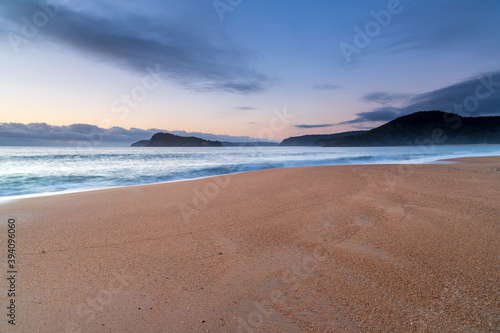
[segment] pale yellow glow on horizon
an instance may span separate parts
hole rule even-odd
[[[193,92],[166,81],[156,88],[149,91],[147,97],[134,107],[130,107],[125,111],[115,108],[125,106],[114,103],[135,90],[143,82],[144,74],[132,73],[104,64],[51,51],[40,52],[35,49],[19,55],[13,62],[14,66],[7,68],[0,67],[10,80],[0,81],[3,94],[0,106],[0,123],[44,123],[57,126],[65,126],[77,123],[94,125],[104,128],[116,127],[145,129],[156,128],[161,130],[211,133],[219,135],[262,137],[271,130],[274,140],[281,140],[290,136],[331,133],[352,130],[347,126],[305,129],[297,129],[292,125],[301,124],[336,123],[351,119],[356,111],[353,105],[358,105],[355,95],[348,101],[342,100],[342,106],[338,100],[339,94],[345,96],[346,91],[322,92],[313,91],[300,84],[287,88],[279,86],[268,92],[245,95],[225,93],[207,93]],[[275,111],[284,110],[299,117],[286,124],[274,124]],[[28,62],[34,57],[38,58],[36,63]]]

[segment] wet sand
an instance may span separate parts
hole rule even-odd
[[[16,219],[16,327],[7,323],[8,281],[4,278],[7,270],[2,266],[0,330],[11,332],[370,332],[483,332],[500,331],[500,158],[478,158],[455,164],[408,165],[332,166],[265,170],[183,182],[112,189],[28,199],[1,205],[0,244],[3,264],[7,255],[7,219]]]

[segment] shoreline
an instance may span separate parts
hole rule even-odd
[[[19,289],[16,295],[16,320],[20,331],[54,332],[95,331],[176,331],[249,332],[261,329],[292,332],[307,331],[417,331],[500,330],[499,292],[500,248],[500,202],[500,157],[487,157],[464,163],[403,165],[344,165],[262,170],[182,182],[126,187],[22,200],[2,205],[3,217],[16,220]],[[6,230],[0,234],[0,246],[7,248]],[[0,290],[7,290],[7,281],[0,281]],[[0,322],[0,328],[9,328],[4,317]]]
[[[266,170],[296,168],[318,167],[325,166],[345,166],[368,165],[405,165],[409,164],[414,165],[437,164],[443,164],[461,162],[465,163],[469,161],[473,162],[478,159],[489,158],[495,159],[498,156],[477,156],[473,157],[464,157],[454,158],[438,159],[427,162],[415,163],[389,163],[345,164],[323,165],[306,166],[273,168],[244,171],[218,175],[213,175],[201,177],[175,180],[155,183],[127,185],[120,185],[105,187],[80,188],[51,192],[34,193],[11,196],[0,197],[0,206],[9,203],[21,200],[38,198],[64,195],[97,191],[114,189],[131,187],[156,185],[190,181],[193,181],[215,177],[225,176],[257,171]]]

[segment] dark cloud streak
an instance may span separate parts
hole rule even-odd
[[[362,101],[367,102],[372,102],[384,105],[390,104],[398,102],[410,100],[409,99],[414,95],[383,92],[376,92],[365,95],[361,99]]]
[[[337,85],[329,84],[318,84],[313,87],[313,89],[318,90],[334,90],[341,89],[341,87]]]
[[[298,125],[294,125],[295,128],[303,129],[320,128],[329,127],[335,125],[333,124],[319,124],[313,125],[302,124]]]
[[[197,91],[223,91],[242,94],[262,91],[270,85],[271,81],[268,77],[254,69],[255,62],[250,51],[240,47],[219,32],[219,38],[214,38],[214,32],[191,25],[164,20],[160,21],[128,13],[120,13],[104,16],[60,6],[58,11],[45,27],[40,28],[35,40],[39,42],[51,42],[62,43],[89,54],[100,60],[138,72],[144,72],[146,67],[159,65],[165,79],[176,83],[186,88]],[[35,1],[29,0],[0,1],[0,18],[10,23],[0,28],[0,32],[21,35],[22,17],[30,18],[42,8]]]
[[[256,108],[255,107],[247,106],[242,106],[238,107],[234,107],[234,109],[241,110],[256,110]]]

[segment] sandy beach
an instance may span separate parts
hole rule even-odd
[[[2,263],[0,331],[9,332],[453,332],[492,332],[500,329],[500,158],[474,158],[452,164],[333,166],[264,170],[182,182],[111,189],[28,199],[1,205],[0,250]],[[15,326],[8,324],[9,281],[6,266],[9,219],[14,219],[16,240]]]

